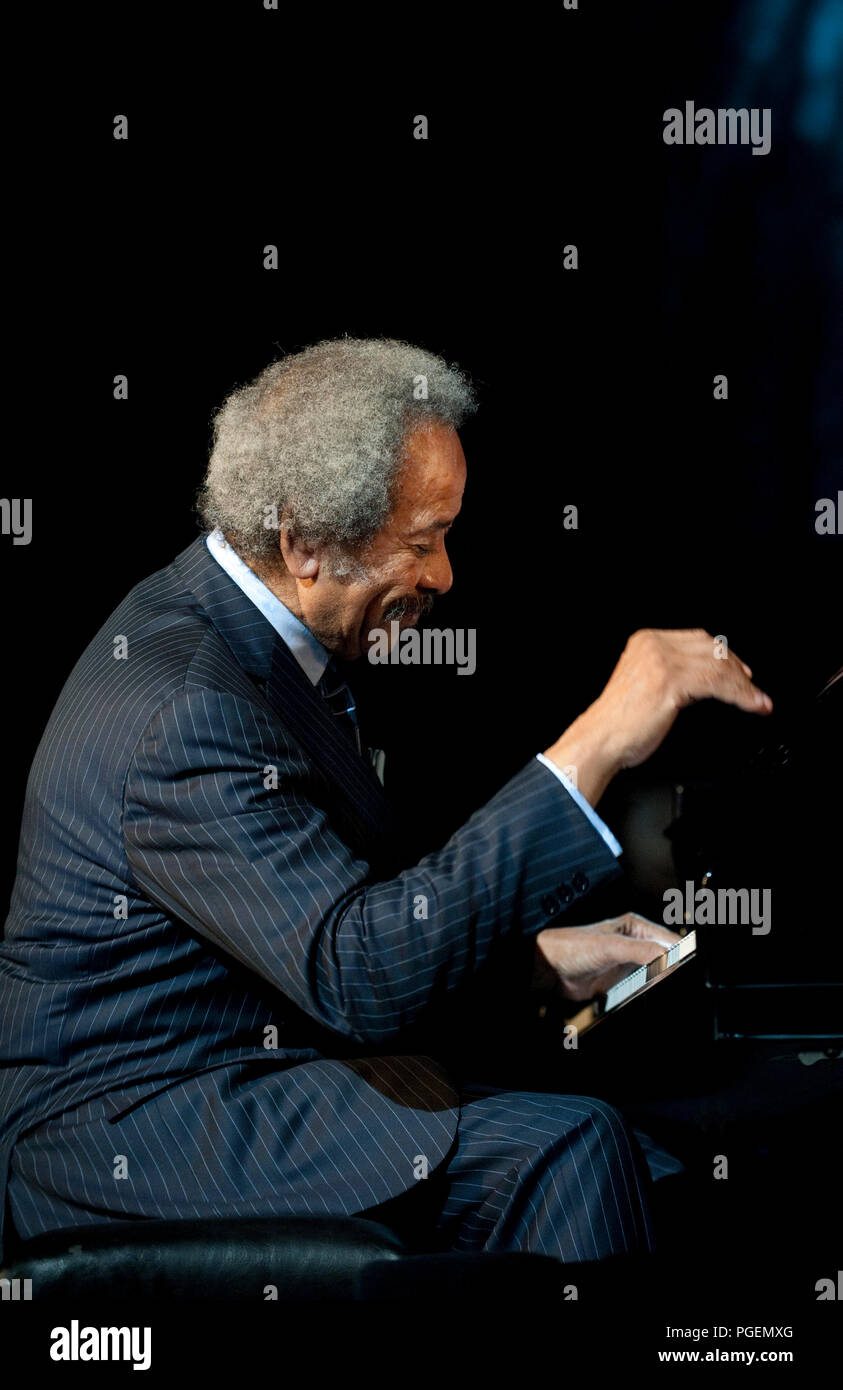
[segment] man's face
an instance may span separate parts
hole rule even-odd
[[[449,591],[453,577],[445,546],[445,537],[460,509],[466,478],[466,463],[458,435],[454,429],[436,423],[427,433],[417,429],[407,437],[407,460],[403,468],[393,510],[384,527],[359,559],[367,577],[349,582],[337,579],[323,560],[314,579],[297,587],[303,620],[328,649],[349,661],[368,651],[368,634],[375,629],[386,629],[391,637],[391,622],[398,621],[401,628],[414,625],[429,608],[435,596]]]

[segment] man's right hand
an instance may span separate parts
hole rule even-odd
[[[592,805],[596,804],[612,777],[619,769],[640,765],[659,747],[682,708],[701,699],[714,698],[756,714],[769,714],[773,701],[751,682],[751,669],[730,650],[724,656],[723,650],[705,630],[664,630],[644,629],[632,634],[602,694],[544,755],[561,768],[576,766],[578,788]]]
[[[647,965],[683,939],[663,926],[629,912],[619,917],[577,927],[543,929],[536,935],[532,987],[536,993],[549,997],[560,992],[567,1000],[584,1001],[606,991],[637,966]]]

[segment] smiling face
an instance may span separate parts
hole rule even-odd
[[[429,608],[435,596],[449,591],[453,578],[444,540],[460,509],[466,478],[466,462],[456,430],[438,423],[409,433],[406,443],[406,455],[389,520],[358,559],[366,577],[337,578],[323,552],[306,548],[282,532],[280,542],[288,576],[296,585],[294,610],[325,647],[345,660],[353,660],[368,650],[368,636],[375,629],[386,629],[391,634],[390,624],[397,620],[402,628],[414,625]],[[279,590],[279,597],[292,608],[292,593]]]

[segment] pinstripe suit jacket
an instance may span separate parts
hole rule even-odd
[[[306,1175],[298,1165],[279,1195],[279,1211],[358,1211],[411,1189],[416,1154],[440,1164],[453,1144],[459,1113],[455,1084],[431,1056],[396,1056],[395,1041],[442,999],[470,983],[501,939],[533,933],[563,914],[570,881],[579,893],[618,873],[615,857],[550,772],[534,759],[436,853],[396,872],[388,807],[380,784],[269,623],[214,560],[200,537],[168,566],[135,587],[92,640],[63,688],[35,757],[26,793],[17,872],[0,960],[0,1199],[13,1145],[45,1121],[107,1096],[114,1114],[131,1107],[142,1126],[145,1102],[166,1090],[177,1106],[182,1084],[218,1086],[226,1068],[235,1089],[272,1070],[279,1119],[294,1126],[301,1096],[322,1111],[323,1127],[304,1138],[311,1152]],[[427,899],[427,918],[417,921],[419,894]],[[337,1061],[327,1087],[325,1057]]]

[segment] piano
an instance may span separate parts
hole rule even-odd
[[[686,912],[682,940],[647,966],[633,970],[608,991],[565,1019],[581,1035],[635,1001],[633,1028],[641,1028],[654,1004],[637,1001],[684,965],[695,962],[695,984],[709,1036],[716,1040],[743,1038],[799,1042],[836,1056],[843,1045],[843,914],[839,865],[842,850],[839,805],[843,784],[843,668],[826,681],[818,694],[777,720],[771,717],[765,740],[751,759],[720,785],[684,784],[674,789],[674,818],[663,830],[671,843],[676,886],[687,900],[763,897],[771,906],[769,924],[728,920],[706,925]],[[660,994],[659,1018],[666,1020],[679,1001]]]

